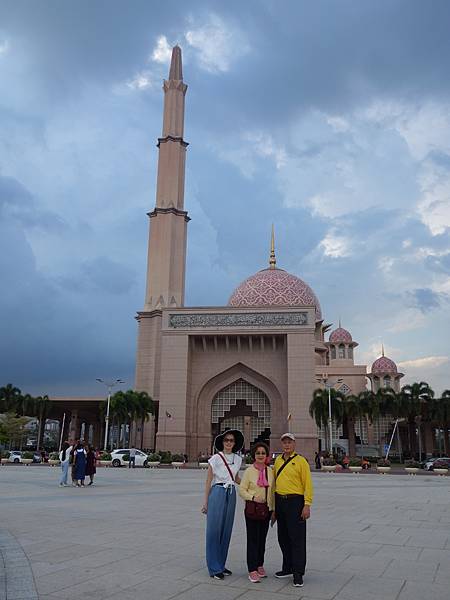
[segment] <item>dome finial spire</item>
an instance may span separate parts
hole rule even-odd
[[[341,328],[341,317],[339,317],[339,328]]]
[[[271,238],[271,246],[270,251],[269,268],[271,269],[275,269],[276,267],[275,247],[274,226],[272,223]]]
[[[385,356],[384,345],[382,342],[382,356],[384,357]]]

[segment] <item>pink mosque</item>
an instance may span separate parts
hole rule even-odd
[[[146,295],[144,309],[137,314],[138,334],[135,388],[149,393],[158,407],[156,415],[144,426],[143,447],[186,453],[191,459],[210,452],[215,435],[226,428],[235,427],[243,430],[247,449],[256,440],[266,440],[277,450],[280,435],[288,429],[296,435],[299,450],[309,459],[325,440],[308,413],[314,389],[323,384],[332,386],[346,394],[356,394],[367,389],[368,380],[375,391],[381,386],[399,389],[402,375],[394,362],[382,354],[373,364],[369,374],[365,365],[355,364],[354,350],[359,345],[342,325],[328,333],[332,326],[324,321],[319,300],[309,285],[297,276],[277,267],[273,230],[268,265],[239,284],[231,294],[226,307],[185,307],[184,302],[188,215],[184,208],[184,187],[187,144],[184,139],[184,110],[187,87],[183,80],[181,50],[177,45],[173,50],[168,81],[164,81],[164,109],[162,135],[158,140],[159,157],[155,209],[149,213],[150,221]],[[372,426],[366,422],[358,424],[356,433],[362,443],[376,445],[384,443],[390,425],[388,420],[380,420]],[[338,441],[343,432],[335,429],[333,438]]]

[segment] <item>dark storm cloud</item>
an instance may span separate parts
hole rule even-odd
[[[78,293],[97,293],[100,291],[106,294],[127,294],[136,282],[136,273],[127,266],[114,261],[107,257],[101,256],[81,263],[78,277],[62,277],[58,278],[58,284],[65,288]]]

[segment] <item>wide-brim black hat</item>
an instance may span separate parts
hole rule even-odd
[[[227,429],[216,437],[214,443],[214,448],[219,452],[223,451],[224,446],[223,442],[225,434],[233,434],[235,439],[235,444],[234,444],[232,452],[238,452],[243,449],[244,443],[244,436],[240,430],[234,429]]]

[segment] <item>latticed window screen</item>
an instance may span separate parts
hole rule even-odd
[[[388,441],[389,434],[392,430],[393,425],[392,424],[393,418],[389,415],[384,417],[380,417],[374,421],[374,442],[377,444],[386,443],[384,442]]]
[[[223,418],[239,400],[244,401],[247,406],[251,407],[254,412],[258,414],[258,417],[252,417],[251,422],[251,430],[252,440],[256,437],[265,429],[270,427],[270,418],[271,416],[270,403],[266,395],[263,391],[241,379],[239,379],[216,394],[212,404],[212,423],[218,423],[222,418],[221,427],[221,432],[228,428],[235,428],[243,430],[244,426],[244,416],[238,416]]]

